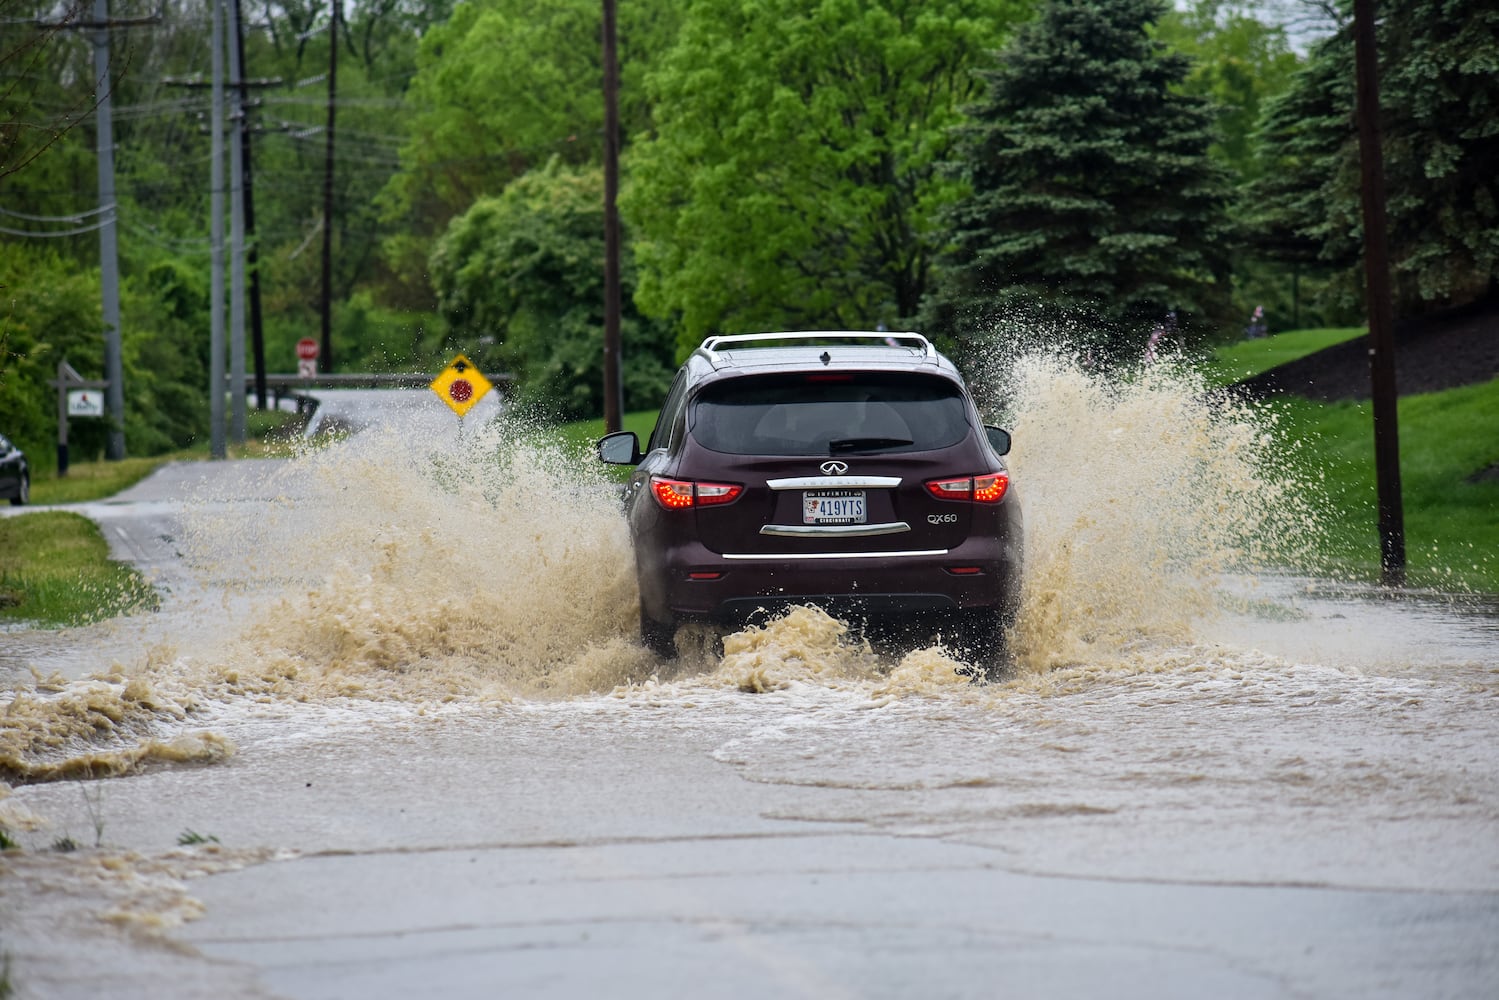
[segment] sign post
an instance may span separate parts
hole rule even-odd
[[[461,437],[463,417],[493,386],[474,365],[463,355],[459,353],[449,364],[430,384],[431,389],[458,417]]]
[[[318,342],[311,337],[304,337],[297,342],[296,349],[298,360],[298,376],[303,379],[311,379],[317,376],[317,361],[320,351]]]
[[[58,420],[57,469],[59,478],[66,477],[69,463],[68,440],[68,416],[89,417],[103,417],[105,399],[99,390],[107,389],[110,384],[107,380],[95,380],[85,379],[65,360],[61,360],[57,368],[57,378],[50,382],[58,391]]]

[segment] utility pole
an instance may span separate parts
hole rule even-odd
[[[101,314],[105,328],[104,361],[106,386],[105,397],[110,424],[105,457],[113,461],[125,458],[123,371],[121,342],[117,234],[118,212],[114,181],[114,171],[112,117],[109,32],[113,29],[159,24],[159,16],[114,20],[109,16],[108,0],[94,0],[93,20],[50,24],[37,23],[38,28],[64,30],[91,30],[94,53],[97,173],[101,221],[100,228]]]
[[[265,409],[267,396],[263,332],[263,318],[255,228],[251,139],[254,130],[250,127],[248,109],[253,105],[248,96],[251,88],[259,89],[284,85],[281,78],[244,78],[243,23],[240,19],[236,48],[241,74],[225,83],[239,90],[240,110],[237,115],[242,182],[241,189],[244,240],[243,267],[248,272],[250,319],[254,368],[258,409]],[[168,85],[194,89],[207,89],[213,86],[211,81],[167,77],[163,80]],[[240,0],[235,0],[237,13]]]
[[[267,393],[261,293],[258,265],[258,250],[255,234],[251,132],[248,126],[249,82],[243,74],[245,69],[243,19],[241,15],[241,0],[233,0],[235,12],[235,42],[240,72],[237,77],[241,101],[241,144],[243,191],[244,232],[247,245],[246,260],[249,271],[252,348],[257,410],[266,410]]]
[[[322,260],[321,329],[320,370],[325,373],[333,371],[333,357],[331,337],[332,254],[334,197],[334,171],[336,92],[337,46],[338,23],[340,19],[340,0],[330,0],[330,49],[328,83]]]
[[[246,437],[245,357],[244,226],[243,142],[244,134],[243,78],[237,41],[239,33],[238,4],[230,0],[219,0],[224,4],[229,21],[230,43],[228,48],[229,74],[233,85],[231,93],[231,201],[230,348],[229,360],[231,419],[230,437],[235,444],[243,444]]]
[[[1366,300],[1369,324],[1372,395],[1382,581],[1388,587],[1401,587],[1405,581],[1406,560],[1398,435],[1398,415],[1391,293],[1387,247],[1385,187],[1380,137],[1376,34],[1372,0],[1354,0],[1354,26],[1356,53],[1357,108],[1360,150],[1362,207],[1365,249]]]
[[[603,0],[603,20],[604,160],[605,240],[604,413],[606,434],[622,429],[622,401],[620,253],[620,233],[617,203],[619,159],[618,72],[616,14],[616,0]]]
[[[211,238],[210,366],[209,375],[210,405],[210,453],[213,460],[226,458],[224,418],[225,392],[223,214],[224,210],[223,165],[223,55],[224,41],[222,0],[209,0],[212,8],[211,53],[212,77],[211,120]]]
[[[125,457],[123,374],[121,342],[117,237],[117,211],[114,177],[110,65],[108,0],[94,0],[94,18],[98,26],[93,37],[95,75],[98,85],[105,88],[96,112],[99,198],[102,206],[107,206],[100,230],[100,252],[102,316],[105,327],[105,377],[108,382],[106,397],[110,426],[105,457],[116,462]]]

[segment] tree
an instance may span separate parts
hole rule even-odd
[[[1399,312],[1408,315],[1485,295],[1499,280],[1499,10],[1481,0],[1394,0],[1383,5],[1379,28],[1381,123],[1388,202],[1389,239]],[[1262,126],[1266,164],[1262,178],[1248,193],[1266,250],[1284,259],[1315,257],[1341,273],[1338,291],[1351,302],[1359,298],[1362,238],[1351,33],[1344,29],[1316,46],[1288,92],[1268,106]]]
[[[1216,112],[1217,139],[1210,150],[1240,183],[1254,178],[1260,167],[1255,133],[1264,101],[1286,90],[1301,61],[1292,50],[1284,26],[1265,23],[1250,12],[1230,6],[1227,0],[1197,0],[1188,6],[1167,10],[1156,26],[1156,37],[1193,61],[1180,87],[1182,92],[1210,100]]]
[[[927,310],[935,324],[969,337],[1006,312],[1070,323],[1097,346],[1117,350],[1143,342],[1139,329],[1177,310],[1183,319],[1215,314],[1221,307],[1225,272],[1222,174],[1209,157],[1211,112],[1203,100],[1178,93],[1189,63],[1149,36],[1148,27],[1165,9],[1157,0],[1049,0],[1036,21],[1023,28],[983,77],[989,85],[985,98],[972,108],[959,154],[973,192],[950,213],[952,249],[945,257],[942,288]]]
[[[657,129],[651,140],[637,144],[628,159],[623,211],[637,232],[641,308],[680,322],[679,351],[692,347],[710,330],[828,326],[866,328],[913,318],[926,288],[937,240],[934,223],[938,209],[956,196],[957,184],[936,169],[949,150],[959,107],[976,92],[971,71],[986,49],[998,44],[1023,8],[1017,0],[767,0],[696,0],[688,6],[678,42],[646,80]]]
[[[1353,129],[1354,84],[1351,61],[1343,67],[1334,60],[1317,58],[1318,47],[1294,77],[1290,88],[1266,101],[1258,123],[1255,178],[1240,190],[1234,210],[1249,248],[1261,259],[1292,268],[1294,276],[1309,274],[1317,278],[1315,311],[1348,322],[1358,322],[1362,312],[1355,283],[1348,278],[1360,258],[1356,235],[1361,227],[1358,205],[1359,168],[1356,133]],[[1303,307],[1298,302],[1290,307],[1299,314]],[[1330,280],[1341,270],[1343,280]]]
[[[451,19],[428,32],[422,39],[414,78],[405,101],[411,136],[400,151],[400,167],[380,195],[385,220],[400,223],[381,249],[393,269],[420,274],[432,242],[452,218],[482,197],[498,194],[511,180],[555,157],[574,166],[601,163],[603,130],[601,12],[598,0],[473,0],[455,6]],[[667,46],[676,29],[675,0],[639,0],[621,6],[622,93],[621,124],[624,141],[647,126],[650,114],[639,81],[655,54]]]
[[[56,390],[46,384],[56,376],[58,361],[67,360],[86,378],[102,377],[102,325],[97,275],[84,274],[55,251],[0,241],[0,429],[28,453],[32,463],[44,468],[51,467],[56,437]],[[76,455],[92,454],[103,448],[105,437],[104,421],[78,421],[70,442]]]
[[[600,337],[603,323],[603,177],[599,167],[571,168],[556,160],[513,181],[499,196],[482,198],[452,223],[433,251],[430,270],[455,347],[466,350],[480,367],[514,370],[519,377],[518,399],[554,417],[593,417],[602,411],[603,360]],[[626,398],[633,407],[655,406],[663,395],[672,375],[672,347],[666,327],[644,320],[628,305],[634,272],[627,257],[622,267],[625,313],[622,319]]]

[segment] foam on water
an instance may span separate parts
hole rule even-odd
[[[194,727],[209,706],[354,698],[415,705],[568,698],[650,683],[760,692],[795,686],[852,689],[875,701],[917,696],[970,697],[974,690],[942,647],[882,655],[816,609],[799,609],[767,625],[723,638],[684,629],[682,661],[663,665],[637,643],[633,560],[615,486],[595,464],[501,419],[466,435],[415,436],[399,420],[307,453],[276,471],[268,502],[191,504],[183,540],[189,568],[210,597],[201,614],[223,616],[226,628],[154,648],[142,659],[79,682],[31,684],[14,692],[0,721],[0,775],[29,780],[128,770],[152,759],[218,760],[232,748]],[[1257,411],[1213,397],[1194,378],[1162,368],[1123,379],[1091,373],[1055,355],[1036,354],[1005,367],[992,388],[1008,399],[1015,436],[1013,468],[1027,519],[1027,569],[1023,606],[1012,644],[1021,678],[1080,664],[1129,667],[1142,647],[1190,641],[1195,621],[1214,610],[1218,575],[1274,562],[1317,526],[1307,488],[1287,474],[1272,420]]]

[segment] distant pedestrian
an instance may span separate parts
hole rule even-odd
[[[1150,334],[1144,354],[1144,362],[1148,365],[1153,364],[1157,359],[1157,350],[1160,343],[1167,331],[1165,323],[1157,323]]]
[[[1167,314],[1163,322],[1165,339],[1172,343],[1178,353],[1185,353],[1185,341],[1179,324],[1176,309],[1171,309]]]
[[[1267,325],[1262,306],[1257,305],[1254,309],[1246,330],[1246,339],[1258,339],[1264,337],[1267,332]]]

